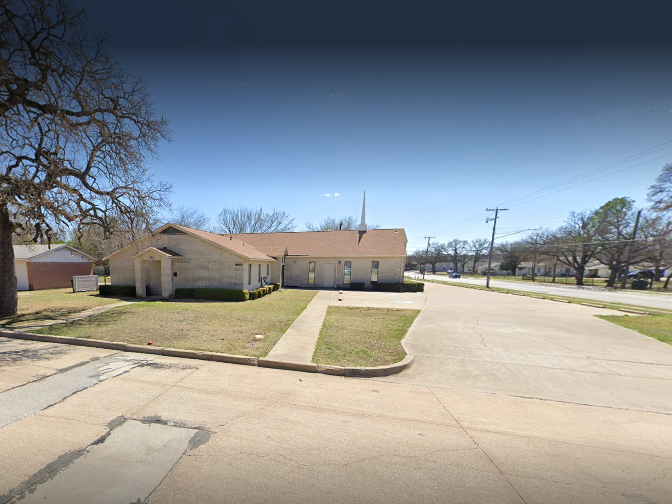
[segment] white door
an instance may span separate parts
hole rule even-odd
[[[27,271],[27,265],[26,261],[15,261],[15,272],[17,280],[17,290],[21,291],[29,289],[29,283]]]
[[[333,288],[335,284],[335,263],[327,263],[323,265],[323,287],[329,288]]]

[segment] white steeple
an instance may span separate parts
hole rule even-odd
[[[365,220],[365,201],[366,195],[364,190],[363,207],[362,205],[361,221],[358,228],[358,231],[363,233],[367,231],[367,226]]]

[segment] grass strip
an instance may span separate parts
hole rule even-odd
[[[401,345],[401,341],[420,312],[419,310],[352,307],[341,307],[329,306],[313,358],[314,363],[328,365],[358,367],[365,367],[387,365],[399,362],[405,358],[406,353]]]
[[[649,316],[597,316],[600,318],[625,328],[630,329],[665,343],[672,345],[672,314],[653,314]]]

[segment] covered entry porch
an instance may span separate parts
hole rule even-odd
[[[136,293],[137,297],[145,298],[149,295],[159,295],[163,298],[172,298],[174,294],[173,279],[176,274],[173,267],[173,261],[182,259],[181,255],[167,248],[159,248],[151,247],[146,249],[134,256]]]

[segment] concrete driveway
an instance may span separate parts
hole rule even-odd
[[[407,351],[415,356],[415,363],[402,373],[380,380],[445,388],[663,413],[672,413],[672,347],[658,341],[599,319],[593,315],[622,313],[602,309],[485,291],[426,283],[427,303],[403,342]]]
[[[418,360],[397,382],[357,379],[0,338],[0,503],[191,503],[195,502],[302,503],[579,504],[669,504],[672,491],[672,415],[653,411],[669,409],[669,351],[662,345],[590,317],[594,310],[531,299],[427,285],[427,306],[408,338]],[[633,398],[633,385],[618,380],[636,380],[643,398]],[[619,408],[589,405],[621,401]],[[586,324],[589,331],[578,331],[575,326]],[[528,317],[513,315],[523,308]],[[534,395],[566,399],[535,399]]]

